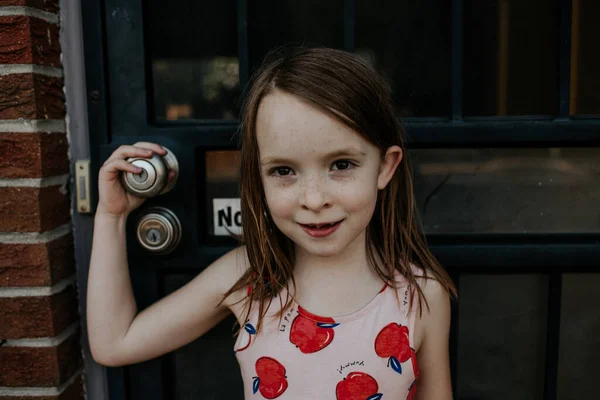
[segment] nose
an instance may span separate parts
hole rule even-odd
[[[300,198],[303,208],[313,211],[318,211],[329,206],[330,204],[329,197],[325,180],[322,176],[316,175],[307,178],[303,186],[303,192]]]

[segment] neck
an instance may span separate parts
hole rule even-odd
[[[294,269],[295,287],[295,301],[306,309],[318,315],[346,315],[363,307],[380,292],[383,282],[376,272],[370,265],[368,261],[365,233],[332,257],[321,257],[307,253],[297,246],[296,253],[296,261]]]
[[[334,256],[324,257],[309,253],[296,246],[296,257],[294,269],[294,273],[297,278],[306,277],[316,278],[323,277],[347,277],[351,279],[363,277],[374,273],[369,263],[366,248],[366,235],[364,232],[359,237],[339,253]]]

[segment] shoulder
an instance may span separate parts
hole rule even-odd
[[[417,310],[415,323],[416,337],[417,342],[415,347],[419,348],[425,342],[431,340],[431,336],[435,335],[448,337],[449,333],[451,309],[450,304],[450,296],[442,284],[436,280],[428,277],[419,279],[419,284],[423,297],[420,308],[418,307],[419,301],[416,295],[414,300],[418,305],[413,309]]]
[[[222,296],[245,274],[249,267],[249,263],[245,246],[240,246],[224,254],[208,266],[199,276],[200,279],[210,282],[214,290]],[[225,299],[224,304],[228,305],[230,299]]]
[[[451,384],[449,362],[449,341],[451,310],[450,303],[450,296],[443,284],[433,278],[429,277],[420,280],[420,285],[424,298],[422,313],[417,313],[415,326],[418,333],[416,347],[420,376],[420,383],[417,390],[419,398],[451,399]]]
[[[241,277],[245,273],[249,266],[249,262],[247,254],[246,246],[240,246],[231,250],[223,255],[210,265],[212,267],[214,266],[224,270],[223,272],[227,272],[234,277]]]
[[[421,319],[429,325],[438,323],[440,317],[450,316],[450,297],[448,292],[440,282],[432,278],[425,278],[420,280],[420,285],[424,298],[425,302]]]
[[[410,311],[413,315],[410,319],[414,321],[414,328],[415,349],[418,349],[426,332],[432,329],[437,329],[449,319],[450,315],[450,296],[444,285],[434,278],[431,273],[426,273],[424,269],[414,264],[410,264],[410,272],[414,278],[413,284],[402,272],[397,270],[394,284],[398,298],[408,301],[410,297],[411,304]]]
[[[411,267],[412,272],[423,295],[423,305],[421,311],[421,319],[428,319],[440,312],[444,312],[446,309],[450,311],[450,295],[442,283],[433,277],[431,273],[427,273],[421,268],[413,264]],[[414,299],[418,302],[418,298]]]
[[[219,279],[214,281],[218,283],[219,292],[223,294],[227,293],[244,275],[250,267],[246,246],[240,246],[226,253],[209,266],[210,273]],[[223,304],[230,308],[235,304],[246,297],[247,293],[245,289],[230,294],[227,298],[224,299]]]

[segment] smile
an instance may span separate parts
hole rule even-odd
[[[325,237],[330,235],[336,231],[339,227],[343,221],[342,220],[335,222],[331,223],[309,224],[299,224],[304,231],[308,234],[313,237]]]

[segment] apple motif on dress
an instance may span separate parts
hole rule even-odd
[[[411,385],[409,389],[409,393],[406,399],[407,400],[413,400],[414,396],[416,392],[417,385],[416,384],[416,379]]]
[[[306,354],[310,353],[314,353],[321,350],[330,344],[334,338],[334,328],[340,325],[331,318],[318,317],[314,320],[307,317],[310,313],[298,306],[299,314],[295,317],[290,330],[290,342],[294,344],[301,352]],[[317,323],[316,319],[320,320]]]
[[[236,351],[235,349],[234,354],[238,352],[242,351],[246,349],[250,346],[252,339],[252,335],[256,335],[256,329],[251,323],[247,322],[244,326],[244,330],[240,332],[241,337],[240,340],[240,346]]]
[[[402,375],[402,368],[401,364],[413,357],[413,365],[414,367],[416,357],[414,349],[410,348],[409,337],[409,331],[407,327],[392,322],[383,328],[378,334],[375,340],[375,351],[378,356],[384,358],[388,358],[388,364],[392,369]]]
[[[262,396],[266,399],[275,399],[285,392],[288,386],[285,367],[275,359],[270,357],[261,357],[255,362],[255,367],[257,375],[253,381],[253,393],[255,394],[259,391]]]
[[[336,400],[378,400],[382,399],[382,394],[378,392],[378,385],[375,379],[371,376],[362,372],[351,372],[341,381],[336,385]]]

